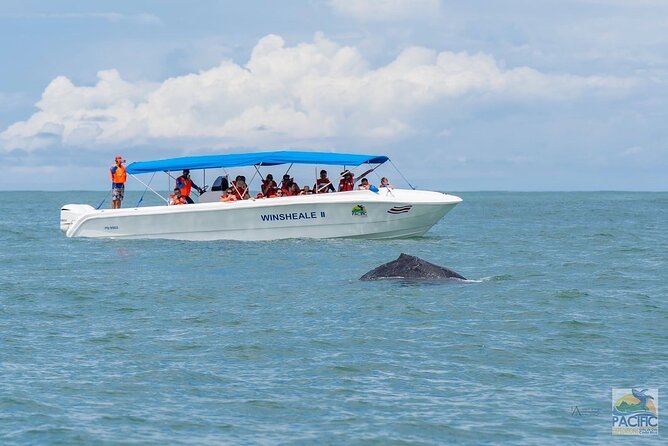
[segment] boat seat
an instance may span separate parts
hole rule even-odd
[[[221,191],[226,190],[229,188],[229,184],[227,176],[218,176],[214,182],[211,188],[211,191]]]

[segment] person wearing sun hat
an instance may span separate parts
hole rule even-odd
[[[112,185],[112,209],[116,209],[121,208],[121,204],[124,197],[124,188],[127,177],[126,169],[123,165],[125,161],[122,156],[119,155],[115,157],[115,165],[110,168],[110,178]]]
[[[339,184],[339,192],[348,191],[352,191],[354,188],[354,179],[353,175],[351,171],[346,169],[340,175],[341,178]]]

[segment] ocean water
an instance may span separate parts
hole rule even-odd
[[[60,205],[72,202],[100,203],[103,192],[15,192],[0,195],[0,407],[0,444],[379,444],[608,444],[630,440],[611,436],[611,389],[632,387],[668,389],[668,193],[461,193],[461,203],[424,237],[394,241],[302,240],[267,242],[228,242],[133,241],[66,239],[58,229]],[[358,277],[378,265],[394,259],[402,252],[454,269],[471,281],[442,283],[360,282]],[[659,438],[632,439],[657,445],[665,435],[666,417],[660,419]],[[128,192],[126,206],[138,197]]]

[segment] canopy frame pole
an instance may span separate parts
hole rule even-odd
[[[227,180],[228,184],[228,188],[229,188],[229,184],[231,184],[230,177],[229,178],[229,173],[225,167],[223,167],[224,176]]]
[[[344,175],[341,175],[339,174],[337,179],[339,180],[339,186],[341,185],[340,183],[341,181],[344,177]],[[344,164],[344,168],[343,172],[350,169],[348,169],[346,168]],[[340,192],[336,187],[335,190],[336,192]],[[331,182],[331,180],[329,184],[333,184]],[[353,169],[354,169],[354,167],[350,168]],[[349,171],[352,173],[352,170]]]
[[[135,207],[139,207],[139,206],[143,200],[145,194],[148,187],[147,185],[147,187],[142,194]],[[151,178],[148,183],[150,185],[155,176],[155,173],[157,172],[153,172],[153,174],[151,177]]]
[[[244,195],[247,191],[248,192],[250,196],[250,185],[258,173],[261,179],[262,177],[262,176],[257,167],[254,165],[256,172],[246,184],[246,190],[244,191]]]
[[[254,167],[256,171],[249,182],[247,182],[247,186],[251,186],[250,185],[256,176],[259,175],[262,180],[264,180],[263,179],[262,175],[256,165],[252,166]]]
[[[328,190],[330,185],[331,185],[333,189],[334,187],[330,180],[327,184],[318,187],[319,172],[318,174],[317,164],[315,167],[315,171],[316,179],[314,185],[314,189],[313,193],[315,194],[326,193],[328,192],[323,192],[323,190],[326,191]]]
[[[257,165],[253,165],[253,166],[255,169],[257,173],[260,177],[262,181],[264,181],[264,177],[261,173]],[[253,179],[255,176],[254,174],[254,176]]]
[[[264,196],[264,186],[265,178],[261,173],[257,165],[253,165],[257,173],[260,177],[261,181],[260,189],[260,193]],[[254,174],[253,179],[255,176]]]
[[[292,162],[286,171],[283,175],[287,175],[293,166],[295,164],[293,163]]]
[[[316,188],[319,191],[315,193],[328,193],[326,192],[322,192],[322,190],[327,190],[331,184],[332,187],[334,187],[330,180],[328,183]],[[317,182],[316,185],[317,187]]]
[[[412,190],[415,190],[415,188],[406,178],[401,172],[394,164],[390,158],[390,162],[394,168],[400,175],[406,183],[410,186]]]
[[[104,198],[95,209],[100,209],[104,202],[106,201],[107,197],[109,197],[110,193],[113,193],[113,186],[112,184],[112,189],[106,194]]]
[[[314,189],[313,193],[316,194],[324,193],[328,193],[329,186],[331,185],[334,189],[336,192],[336,190],[331,182],[331,180],[326,184],[319,187],[317,182],[319,178],[319,174],[318,169],[316,164],[315,169],[315,173],[316,179],[314,185]]]
[[[248,191],[249,187],[248,183],[246,183],[246,186],[243,192],[240,192],[240,191],[236,184],[236,178],[233,182],[229,182],[229,176],[228,179],[228,184],[232,184],[233,188],[239,196],[242,201],[243,197],[247,191]],[[224,168],[225,173],[226,171],[226,176],[228,176],[226,169]]]
[[[241,198],[239,199],[243,200],[243,197],[248,190],[248,185],[246,182],[246,186],[243,191],[241,193],[236,184],[236,180],[232,182],[234,189],[239,195]]]
[[[139,178],[132,174],[129,174],[143,185],[149,190],[150,190],[167,203],[169,203],[169,200],[165,198],[159,193],[155,191],[155,190],[145,183],[139,179]]]
[[[373,172],[379,167],[383,164],[379,164],[374,167],[364,172],[359,176],[357,176],[354,182],[356,183],[358,181],[364,178],[369,174]]]

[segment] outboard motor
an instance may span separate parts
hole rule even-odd
[[[60,230],[66,233],[73,223],[77,220],[83,215],[91,212],[95,210],[92,206],[85,204],[68,204],[61,207],[60,222]]]

